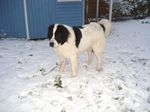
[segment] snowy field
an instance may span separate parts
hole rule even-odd
[[[111,35],[107,39],[107,45],[104,53],[103,60],[103,69],[100,73],[95,71],[95,60],[91,65],[87,65],[86,62],[87,57],[86,53],[80,55],[79,60],[78,75],[74,78],[71,77],[70,67],[70,63],[68,61],[66,67],[66,71],[63,75],[58,73],[58,58],[49,46],[48,40],[29,41],[22,39],[1,39],[0,42],[0,112],[150,112],[150,19],[143,20],[133,20],[121,22],[116,22],[112,24],[112,31]]]

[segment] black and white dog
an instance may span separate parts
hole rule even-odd
[[[65,61],[66,59],[70,59],[71,63],[72,72],[72,76],[76,76],[77,72],[77,55],[82,52],[84,51],[88,51],[88,63],[89,65],[92,61],[92,57],[93,53],[95,54],[97,62],[96,66],[96,70],[99,71],[101,71],[102,67],[101,66],[101,59],[102,53],[104,49],[105,45],[105,40],[106,38],[109,34],[111,29],[111,25],[110,21],[106,19],[103,19],[97,23],[95,22],[91,22],[90,24],[84,25],[80,27],[72,27],[67,25],[61,24],[54,24],[49,26],[48,31],[49,44],[60,57],[60,67],[59,71],[62,72],[64,71]]]

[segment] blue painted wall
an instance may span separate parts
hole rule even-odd
[[[47,31],[48,25],[54,23],[55,21],[55,1],[53,0],[27,0],[27,8],[28,18],[29,28],[29,32],[30,38],[45,38],[47,35]]]
[[[0,0],[0,34],[7,34],[8,36],[17,37],[17,38],[22,37],[26,37],[25,27],[24,20],[24,15],[23,4],[23,0]]]
[[[47,36],[47,30],[49,25],[54,23],[58,23],[72,25],[72,26],[77,25],[81,25],[83,24],[83,0],[82,1],[82,2],[57,2],[57,0],[26,0],[28,20],[29,28],[29,32],[30,38],[34,39],[37,38],[46,38]],[[24,12],[23,0],[0,0],[0,34],[4,34],[5,33],[9,36],[20,38],[18,37],[26,37],[25,21]]]
[[[56,5],[56,18],[55,16],[56,23],[62,23],[70,25],[82,25],[83,23],[83,12],[84,14],[83,9],[83,1],[81,2],[57,2]]]

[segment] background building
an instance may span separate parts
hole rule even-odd
[[[49,25],[55,23],[59,23],[71,25],[82,25],[84,22],[84,10],[83,6],[84,4],[83,0],[0,0],[0,33],[1,35],[5,35],[9,37],[26,38],[30,39],[45,38],[47,37],[47,29]]]

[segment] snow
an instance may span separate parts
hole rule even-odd
[[[121,22],[116,22],[111,25],[113,26],[111,35],[107,39],[107,45],[104,53],[103,60],[103,71],[99,72],[95,72],[95,59],[91,66],[86,64],[87,55],[84,52],[79,58],[79,62],[78,73],[77,77],[73,78],[71,77],[70,66],[69,60],[66,64],[66,70],[64,74],[59,74],[57,65],[58,61],[58,57],[56,55],[48,45],[48,40],[29,41],[22,39],[1,39],[0,42],[0,106],[0,112],[150,112],[150,43],[149,45],[150,39],[150,19],[143,20],[133,20]]]

